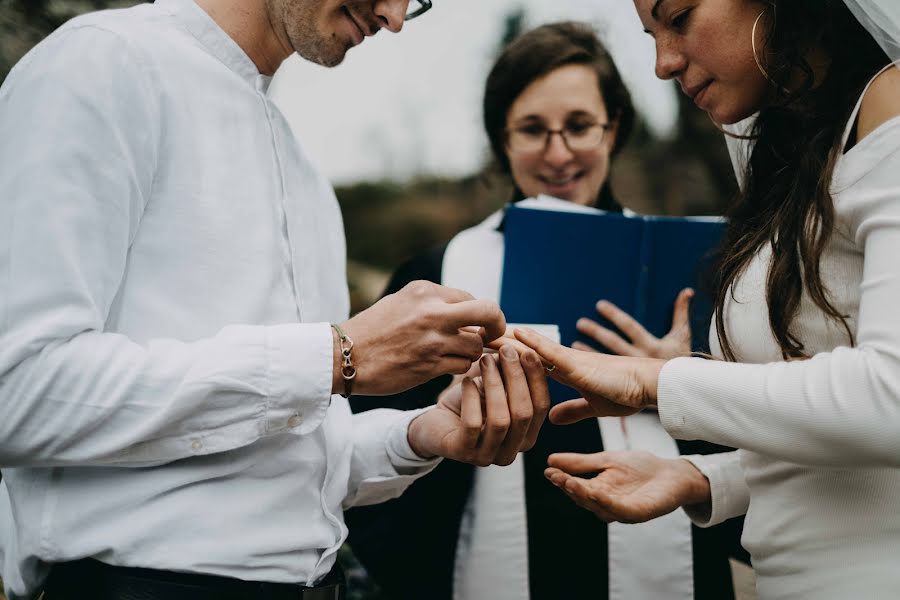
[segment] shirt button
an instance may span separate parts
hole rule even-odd
[[[289,427],[294,428],[299,426],[302,422],[302,417],[299,415],[294,415],[288,419],[287,423]]]
[[[191,448],[196,451],[198,451],[202,448],[202,444],[200,440],[194,440],[191,445]]]

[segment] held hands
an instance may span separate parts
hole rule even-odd
[[[410,446],[420,457],[439,456],[480,466],[493,464],[508,465],[513,462],[518,452],[530,449],[534,444],[550,405],[549,394],[541,362],[534,352],[527,350],[520,355],[512,345],[504,345],[497,356],[484,354],[472,371],[480,370],[480,376],[474,378],[468,376],[441,395],[435,408],[423,413],[410,423],[408,434]]]
[[[621,356],[642,357],[669,359],[689,355],[691,351],[691,333],[689,317],[689,304],[694,295],[693,289],[687,288],[680,292],[674,304],[672,326],[670,332],[662,338],[656,338],[632,317],[611,303],[604,301],[597,302],[597,312],[620,330],[629,340],[624,339],[615,332],[588,318],[581,318],[575,326],[580,333],[591,338],[612,352]],[[579,350],[593,351],[592,347],[577,341],[571,346]]]
[[[599,518],[607,522],[640,523],[662,516],[687,505],[711,502],[709,483],[705,476],[688,461],[680,459],[663,459],[643,450],[591,454],[554,454],[549,457],[545,476],[581,507],[592,512]],[[588,480],[575,475],[598,471],[597,475]]]
[[[536,351],[544,362],[554,367],[549,376],[563,384],[574,388],[584,397],[557,404],[550,413],[551,421],[557,424],[569,424],[587,418],[602,416],[624,416],[655,405],[659,374],[666,361],[661,359],[625,357],[578,350],[560,345],[526,328],[515,330],[515,337],[526,346]]]
[[[342,328],[353,341],[353,363],[357,370],[352,393],[368,395],[387,395],[401,392],[441,375],[466,373],[482,354],[485,344],[503,335],[505,328],[505,319],[498,305],[490,300],[476,300],[468,293],[424,281],[414,281],[393,295],[389,295],[343,324]],[[332,387],[334,393],[341,392],[344,386],[340,376],[341,354],[337,343],[335,347]]]

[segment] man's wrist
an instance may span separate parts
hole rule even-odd
[[[684,488],[684,497],[681,503],[684,506],[707,504],[711,503],[711,490],[709,480],[691,461],[680,458],[673,461],[673,466],[676,468],[678,477],[685,483]]]
[[[423,423],[422,418],[427,412],[415,417],[409,424],[407,430],[407,440],[411,450],[420,458],[424,460],[429,460],[437,457],[438,455],[428,450],[421,442],[423,435],[422,429]]]
[[[342,354],[340,338],[333,326],[331,329],[333,348],[332,388],[331,394],[343,394],[345,391],[345,383],[341,372],[343,367],[343,354]]]

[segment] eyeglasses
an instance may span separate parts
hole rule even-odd
[[[432,0],[410,0],[405,18],[406,22],[420,16],[432,8]]]
[[[537,153],[544,152],[549,145],[550,139],[554,134],[559,134],[566,146],[571,152],[588,151],[597,148],[603,141],[606,131],[613,127],[608,123],[571,123],[560,129],[550,129],[538,124],[530,124],[507,131],[507,147],[511,152],[524,153]]]

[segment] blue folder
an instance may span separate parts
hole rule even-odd
[[[692,350],[708,351],[708,334],[712,310],[709,285],[715,252],[721,242],[724,221],[714,218],[631,216],[599,212],[575,212],[521,207],[513,205],[507,209],[504,224],[505,251],[500,303],[508,321],[520,323],[554,323],[558,325],[562,343],[569,346],[577,339],[606,351],[576,331],[576,321],[582,317],[589,317],[609,328],[616,329],[596,312],[596,301],[606,299],[632,315],[653,335],[661,337],[670,331],[675,298],[682,289],[690,286],[697,292],[691,303]],[[570,389],[563,393],[561,386],[553,392],[555,401],[576,396]]]

